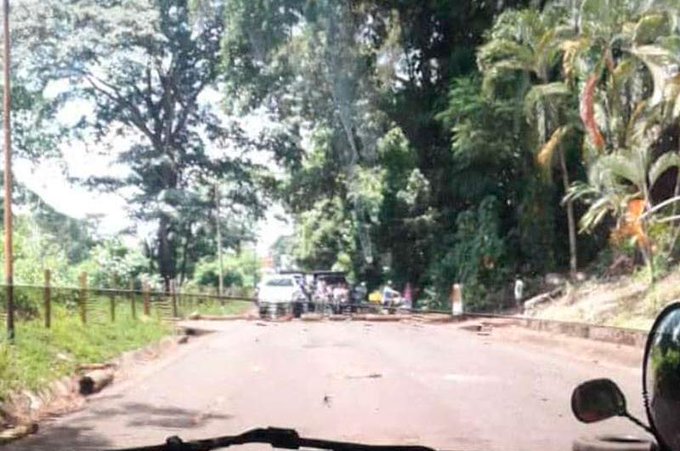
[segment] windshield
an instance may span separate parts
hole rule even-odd
[[[568,399],[573,387],[585,379],[612,377],[629,397],[631,415],[643,417],[637,345],[659,311],[680,294],[680,71],[680,0],[2,0],[1,58],[3,219],[0,282],[0,443],[13,438],[8,449],[105,449],[158,444],[175,435],[184,440],[247,434],[265,442],[299,437],[384,445],[417,445],[446,449],[571,449],[578,436],[630,435],[629,425],[613,420],[583,428],[571,415]]]
[[[276,287],[290,287],[294,286],[294,282],[293,279],[287,278],[282,278],[280,279],[271,279],[267,280],[264,284],[265,286]]]

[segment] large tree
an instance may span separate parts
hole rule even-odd
[[[223,197],[252,211],[261,204],[253,187],[252,173],[246,161],[238,158],[246,144],[239,128],[226,120],[216,107],[219,101],[216,89],[220,81],[219,58],[224,28],[224,9],[221,1],[198,2],[193,9],[189,0],[140,0],[120,2],[83,0],[76,2],[48,1],[22,3],[17,9],[17,33],[24,41],[25,69],[38,78],[47,78],[60,87],[63,101],[84,108],[79,126],[80,138],[95,142],[101,148],[116,155],[117,160],[126,170],[122,177],[99,177],[89,181],[97,187],[121,191],[127,195],[134,215],[140,220],[154,223],[157,229],[149,249],[166,287],[186,268],[186,261],[178,267],[179,256],[186,258],[203,223],[209,223],[212,204],[209,195],[200,187],[219,181],[226,182],[230,189]]]

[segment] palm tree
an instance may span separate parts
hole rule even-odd
[[[635,240],[649,265],[652,282],[654,278],[652,247],[647,232],[652,221],[663,220],[658,217],[671,202],[654,207],[651,190],[663,174],[673,167],[679,168],[680,157],[676,149],[654,158],[654,150],[663,144],[665,132],[680,116],[680,102],[676,102],[680,93],[680,78],[676,75],[680,64],[680,37],[676,29],[679,1],[584,0],[579,11],[579,32],[575,38],[565,42],[564,73],[568,75],[567,83],[580,88],[581,116],[587,135],[584,147],[589,168],[587,184],[575,184],[564,201],[587,200],[591,205],[581,220],[582,230],[590,229],[602,221],[607,214],[612,214],[616,220],[615,233],[629,235]],[[676,179],[675,198],[680,194],[680,179]]]
[[[508,75],[518,75],[517,93],[524,99],[526,119],[535,125],[536,132],[537,162],[548,175],[556,165],[560,173],[564,190],[568,190],[571,183],[563,144],[564,138],[575,130],[579,130],[578,118],[573,113],[573,91],[559,75],[555,80],[564,52],[563,43],[574,37],[574,29],[569,25],[565,10],[558,8],[550,8],[541,12],[534,9],[506,12],[501,15],[491,31],[490,40],[480,48],[478,55],[478,65],[484,77],[484,87],[487,93],[493,95],[500,79]],[[578,265],[576,227],[573,202],[569,199],[566,204],[569,238],[570,272],[575,275]]]

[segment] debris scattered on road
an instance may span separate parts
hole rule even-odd
[[[110,369],[100,369],[92,371],[80,378],[79,383],[79,392],[83,395],[89,395],[98,392],[113,381],[114,377],[114,370],[109,368]]]
[[[326,394],[327,395],[324,395],[322,402],[326,407],[330,407],[332,398],[330,395]]]
[[[264,327],[268,326],[268,324],[264,322],[260,321],[256,322],[256,325],[259,326],[264,326]]]
[[[382,374],[378,373],[369,373],[371,374],[363,375],[348,375],[344,377],[347,379],[373,379],[382,378],[383,376]]]
[[[189,339],[189,336],[187,335],[183,335],[182,337],[181,335],[177,341],[178,344],[184,344],[188,343]]]

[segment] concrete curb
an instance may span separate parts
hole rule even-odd
[[[551,333],[580,338],[640,348],[644,348],[647,340],[648,332],[643,330],[622,328],[616,327],[572,322],[525,317],[513,316],[467,314],[466,318],[482,320],[485,318],[499,320],[503,320],[505,324],[510,323],[532,330]],[[488,321],[490,324],[494,325],[493,321]]]

